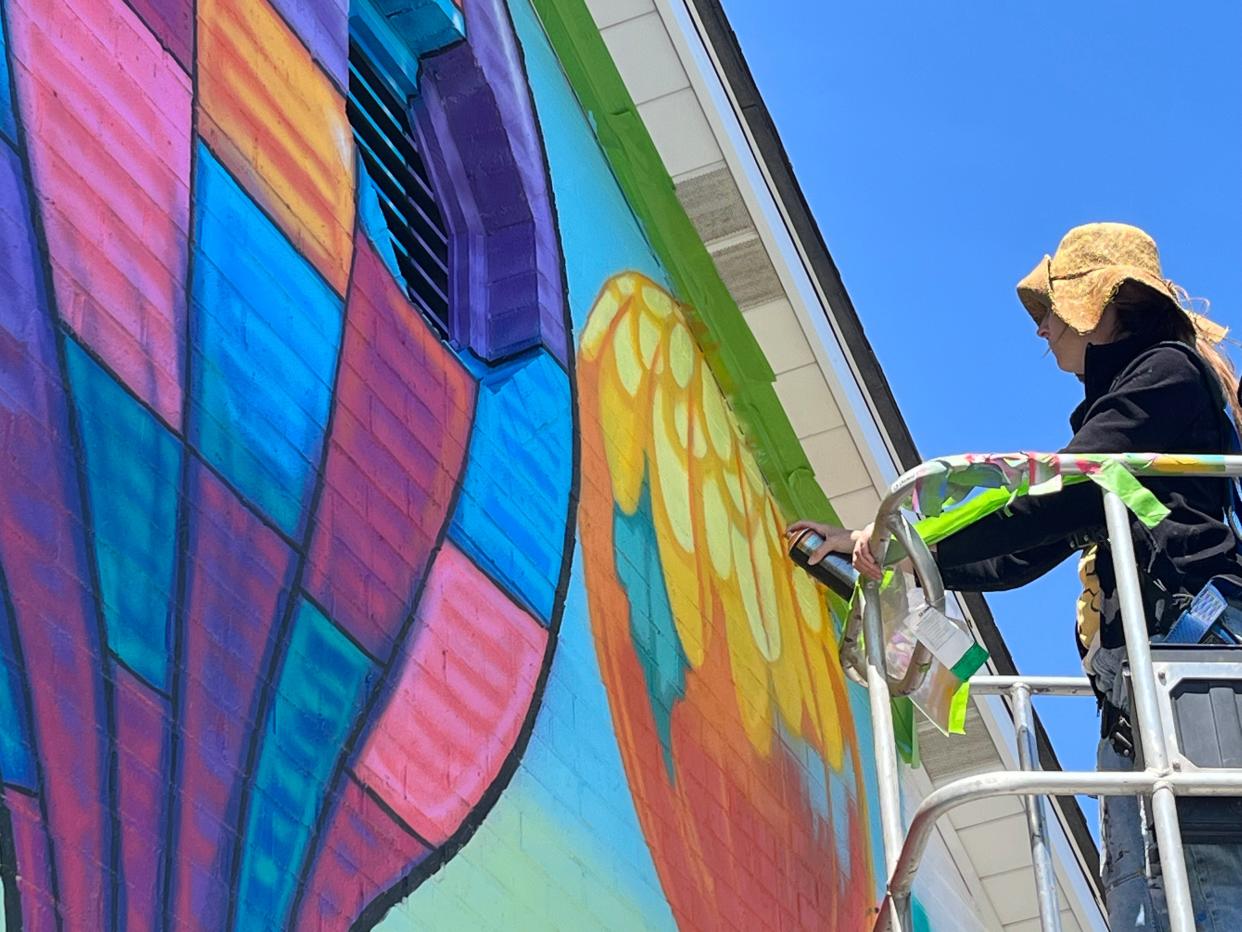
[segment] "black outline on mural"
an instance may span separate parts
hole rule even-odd
[[[110,917],[109,928],[117,929],[120,912],[116,891],[122,883],[121,838],[119,803],[119,757],[117,745],[116,706],[113,665],[116,659],[107,642],[107,619],[103,603],[94,526],[94,519],[85,472],[85,451],[78,419],[77,407],[68,373],[65,340],[73,339],[76,346],[83,346],[58,322],[55,328],[56,353],[65,400],[69,430],[69,442],[74,458],[83,529],[83,549],[92,591],[90,595],[96,618],[100,678],[102,682],[105,753],[102,762],[101,770],[107,817],[103,823],[107,828],[108,872],[111,876]],[[55,306],[55,296],[48,294],[48,306]]]
[[[441,551],[460,499],[468,457],[469,443],[462,446],[462,456],[456,471],[456,480],[444,513],[445,517],[428,552],[422,572],[409,601],[407,610],[393,641],[389,661],[380,665],[374,681],[339,754],[298,873],[295,897],[289,920],[298,918],[307,884],[316,859],[320,853],[318,843],[330,813],[334,810],[340,793],[339,788],[343,779],[353,779],[366,790],[365,785],[355,777],[350,766],[358,742],[371,724],[372,711],[391,696],[398,686],[398,679],[389,675],[399,667],[404,647],[417,619],[417,610],[434,565]],[[418,833],[385,804],[381,803],[386,812],[393,817],[396,825],[433,853],[435,845]],[[467,435],[473,433],[478,405],[478,391],[476,387]],[[425,327],[432,328],[411,304],[411,310]],[[377,799],[377,795],[372,793],[370,798]],[[455,365],[463,365],[454,358]]]
[[[566,353],[566,370],[570,392],[571,430],[571,473],[561,573],[554,595],[553,610],[548,626],[549,642],[526,715],[517,737],[493,781],[456,831],[403,878],[371,901],[351,925],[349,929],[365,932],[375,926],[389,910],[410,896],[423,882],[436,873],[466,845],[485,820],[511,782],[523,758],[541,709],[547,682],[556,653],[577,543],[577,526],[581,476],[580,416],[576,375],[576,349],[566,267],[551,171],[538,112],[530,86],[525,52],[507,1],[499,3],[505,13],[522,68],[523,86],[530,102],[532,116],[538,136],[559,260]],[[537,346],[533,352],[547,352]]]
[[[184,370],[181,374],[182,401],[181,414],[182,459],[176,525],[176,559],[173,612],[170,621],[169,739],[166,772],[167,797],[163,814],[163,843],[157,870],[157,882],[159,891],[157,927],[162,932],[172,927],[176,891],[173,887],[174,865],[180,832],[179,807],[181,768],[184,670],[190,552],[190,482],[193,454],[189,443],[192,405],[193,315],[193,289],[198,226],[195,211],[198,173],[199,71],[197,66],[199,21],[196,4],[191,4],[190,60],[188,76],[191,84],[191,113],[186,244],[187,258],[184,286],[185,301],[182,340]],[[160,34],[147,24],[158,40]],[[175,62],[177,57],[164,46]]]
[[[145,28],[178,68],[194,81],[193,69],[187,70],[187,66],[181,62],[165,40],[162,34],[163,30],[155,26],[134,3],[133,0],[121,0],[124,4]],[[191,38],[190,57],[192,62],[196,61],[196,44],[197,24],[198,18],[195,6],[197,0],[190,0]],[[194,114],[191,121],[195,120]]]

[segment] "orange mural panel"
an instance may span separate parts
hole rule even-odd
[[[354,214],[354,171],[352,139],[344,100],[301,43],[269,5],[241,0],[200,0],[199,7],[198,58],[200,116],[199,132],[219,158],[272,216],[298,248],[339,292],[344,293],[350,268]]]

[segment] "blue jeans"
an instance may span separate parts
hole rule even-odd
[[[1153,828],[1148,823],[1137,796],[1101,797],[1100,830],[1103,853],[1101,876],[1111,932],[1129,932],[1135,930],[1166,932],[1170,928]],[[1185,844],[1184,850],[1196,929],[1202,932],[1240,932],[1242,928],[1242,845]],[[1134,759],[1118,754],[1109,739],[1102,739],[1097,750],[1097,769],[1101,771],[1133,771]]]

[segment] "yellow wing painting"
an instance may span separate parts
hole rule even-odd
[[[783,520],[687,322],[686,313],[660,285],[637,273],[615,276],[603,287],[582,334],[578,365],[582,445],[581,537],[592,626],[627,776],[666,893],[682,926],[703,927],[709,918],[736,915],[739,927],[858,928],[871,902],[873,881],[861,765],[832,623],[822,590],[787,558],[782,537]],[[763,922],[742,921],[757,910]]]

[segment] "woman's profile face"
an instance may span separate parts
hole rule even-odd
[[[1095,329],[1085,334],[1080,334],[1049,310],[1037,326],[1037,336],[1044,339],[1060,370],[1082,377],[1084,371],[1087,345],[1107,343],[1113,339],[1113,315],[1111,305],[1105,311]]]

